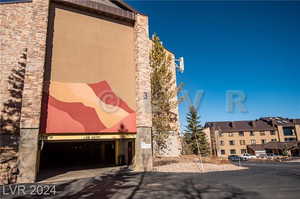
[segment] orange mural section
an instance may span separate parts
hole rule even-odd
[[[127,105],[127,103],[115,94],[112,89],[106,81],[91,84],[85,83],[73,83],[50,81],[49,94],[47,94],[47,109],[46,122],[44,128],[45,133],[90,133],[100,132],[112,133],[117,132],[136,133],[136,114],[134,110]]]

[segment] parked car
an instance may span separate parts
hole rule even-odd
[[[228,158],[228,160],[233,161],[240,161],[247,160],[237,155],[229,155]]]
[[[248,160],[249,159],[255,159],[258,158],[254,155],[252,155],[248,153],[244,153],[241,157],[244,159]]]
[[[267,154],[259,154],[257,157],[257,158],[262,159],[267,159],[268,158]]]
[[[267,155],[267,159],[273,159],[271,160],[276,159],[278,159],[282,156],[278,155],[277,155],[273,153],[268,153]]]

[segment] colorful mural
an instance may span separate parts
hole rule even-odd
[[[48,100],[47,101],[47,112],[45,128],[45,133],[75,133],[108,132],[136,132],[136,114],[134,110],[127,105],[127,103],[117,96],[113,91],[109,84],[105,81],[92,84],[84,83],[72,83],[51,81],[49,88]]]
[[[99,133],[136,133],[136,76],[134,30],[132,26],[125,25],[90,15],[84,14],[75,10],[65,9],[60,6],[55,8],[55,17],[53,27],[53,40],[51,45],[52,51],[49,62],[45,66],[45,81],[42,112],[41,125],[41,133]]]

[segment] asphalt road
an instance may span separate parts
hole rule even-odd
[[[255,199],[259,198],[284,199],[300,199],[300,163],[265,163],[243,162],[242,161],[241,166],[249,168],[244,170],[229,171],[202,173],[153,173],[145,176],[143,182],[135,194],[133,198],[244,198]]]
[[[249,168],[241,170],[201,173],[197,172],[193,173],[171,172],[167,173],[160,172],[142,173],[135,173],[123,168],[118,172],[109,172],[100,176],[69,181],[56,185],[57,195],[49,197],[34,197],[30,196],[21,198],[72,198],[76,199],[80,198],[95,199],[103,198],[120,199],[153,199],[157,198],[176,199],[224,199],[235,198],[258,199],[262,198],[267,199],[300,199],[300,163],[264,163],[242,162],[241,166]],[[17,197],[3,197],[6,198],[19,198]]]
[[[210,184],[216,183],[220,183],[230,185],[239,188],[243,190],[257,193],[261,198],[284,199],[295,198],[300,199],[300,163],[264,163],[246,162],[242,162],[241,166],[249,168],[245,170],[233,171],[208,173],[201,177],[202,182]]]

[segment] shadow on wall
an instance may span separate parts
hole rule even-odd
[[[8,85],[9,97],[5,103],[1,111],[0,126],[1,131],[0,136],[1,136],[0,141],[0,147],[11,147],[16,148],[17,146],[20,133],[20,121],[22,104],[23,88],[24,88],[25,72],[27,61],[27,47],[23,51],[19,61],[15,68],[12,69],[10,74],[8,78]]]

